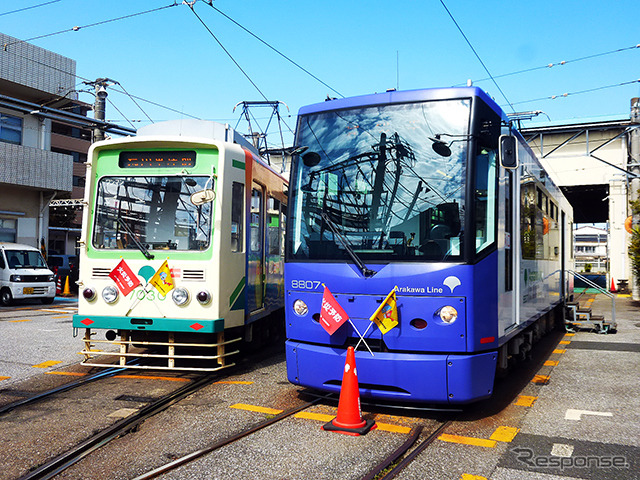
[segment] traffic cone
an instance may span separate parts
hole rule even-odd
[[[611,287],[610,292],[615,293],[617,291],[615,285],[613,277],[611,279]]]
[[[57,277],[56,286],[56,295],[58,295],[62,294],[62,289],[61,280],[60,276]]]
[[[66,276],[65,283],[64,292],[63,290],[62,296],[66,297],[71,296],[71,294],[69,282],[69,276]]]
[[[347,351],[347,355],[340,394],[338,408],[337,417],[323,426],[323,430],[334,431],[345,434],[355,436],[363,435],[376,428],[375,420],[364,420],[361,413],[360,400],[354,348],[350,346]]]

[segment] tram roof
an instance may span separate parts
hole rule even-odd
[[[382,93],[377,93],[330,100],[301,107],[299,111],[299,115],[317,113],[325,111],[338,110],[358,107],[426,101],[476,97],[480,98],[503,117],[505,117],[504,113],[494,100],[481,89],[477,87],[448,87],[446,88],[433,88],[399,91],[393,90]]]

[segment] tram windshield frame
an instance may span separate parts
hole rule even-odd
[[[473,145],[471,132],[472,98],[367,106],[300,115],[296,135],[296,145],[308,147],[305,152],[294,158],[290,188],[290,212],[286,259],[293,261],[318,260],[332,261],[347,260],[355,254],[361,261],[382,262],[400,261],[459,262],[464,258],[465,247],[464,228],[467,213],[469,152]]]
[[[178,176],[174,175],[116,176],[111,175],[99,178],[96,189],[95,218],[93,227],[92,242],[93,247],[100,250],[125,250],[129,249],[152,250],[203,251],[211,245],[213,201],[194,201],[195,193],[214,192],[213,178],[203,175]],[[216,194],[210,193],[208,197],[213,198]]]

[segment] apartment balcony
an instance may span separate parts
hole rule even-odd
[[[34,188],[40,190],[44,190],[67,193],[72,191],[73,172],[73,160],[71,156],[31,147],[0,142],[0,183]]]

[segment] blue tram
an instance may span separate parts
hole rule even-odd
[[[363,396],[394,401],[461,405],[492,396],[496,372],[506,371],[514,361],[525,358],[533,343],[554,326],[573,287],[566,269],[570,260],[572,208],[498,105],[482,89],[468,87],[389,92],[328,101],[300,108],[295,141],[301,154],[294,158],[291,173],[285,263],[286,352],[288,377],[292,383],[327,391],[339,392],[347,346],[355,346],[360,389]],[[325,285],[350,319],[329,335],[319,322]],[[384,334],[369,319],[393,289],[397,300],[397,326]]]

